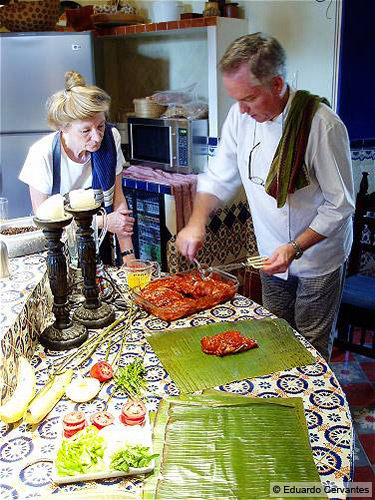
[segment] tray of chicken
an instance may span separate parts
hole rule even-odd
[[[133,289],[133,294],[135,302],[150,313],[166,321],[171,321],[188,316],[202,310],[209,309],[218,304],[224,302],[233,298],[238,289],[238,280],[233,276],[225,272],[213,269],[208,277],[203,278],[196,269],[178,273],[152,281],[146,287]]]

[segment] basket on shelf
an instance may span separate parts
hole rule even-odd
[[[60,0],[41,0],[30,2],[26,2],[15,0],[12,4],[8,4],[0,8],[0,26],[3,26],[12,32],[46,31],[50,30],[54,30],[60,14]]]
[[[166,106],[159,105],[152,97],[148,97],[144,98],[137,98],[133,99],[136,117],[147,118],[159,118],[165,110]]]

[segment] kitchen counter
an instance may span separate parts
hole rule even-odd
[[[314,356],[316,361],[311,365],[265,376],[233,382],[216,388],[223,391],[265,398],[272,397],[284,398],[297,396],[302,397],[313,456],[323,483],[335,483],[339,486],[350,477],[353,447],[352,424],[348,404],[344,394],[328,364],[302,336],[296,334],[298,338]],[[64,396],[48,416],[38,425],[32,426],[21,422],[15,425],[0,424],[0,498],[5,499],[30,498],[56,493],[76,491],[86,488],[97,492],[99,499],[106,492],[139,492],[142,486],[141,477],[108,479],[99,481],[58,486],[50,481],[52,461],[56,452],[57,437],[61,430],[61,416],[73,410],[81,410],[88,413],[103,410],[111,387],[105,384],[97,398],[87,403],[74,403]],[[150,412],[156,411],[161,398],[178,395],[177,388],[146,340],[145,333],[164,329],[207,324],[212,322],[233,321],[243,319],[259,319],[272,316],[264,309],[244,296],[236,295],[231,301],[169,324],[143,311],[127,333],[127,340],[121,359],[121,365],[142,358],[146,371],[147,388],[145,393],[147,407]],[[48,366],[58,361],[66,353],[62,352],[49,352],[47,357],[39,344],[31,362],[36,370],[38,388],[46,382]],[[118,413],[125,400],[125,396],[113,396],[107,409]],[[104,358],[106,349],[99,349],[85,364],[85,372],[97,361]],[[111,270],[111,275],[120,284],[124,284],[125,274],[120,270]],[[33,267],[42,271],[44,265],[35,257]],[[119,349],[119,345],[111,345],[111,354]],[[346,498],[335,493],[331,498]]]

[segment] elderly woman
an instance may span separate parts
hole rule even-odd
[[[65,74],[65,89],[52,95],[47,102],[48,122],[54,132],[44,137],[32,145],[20,174],[19,179],[29,185],[31,200],[34,212],[42,202],[50,196],[59,193],[63,195],[78,188],[93,188],[97,199],[102,202],[108,214],[108,230],[116,235],[119,243],[120,251],[124,261],[134,258],[134,253],[131,237],[133,230],[134,220],[130,215],[122,189],[122,171],[125,161],[121,148],[120,133],[106,121],[110,105],[110,97],[106,92],[96,86],[86,85],[84,78],[76,72],[70,71]],[[109,248],[103,252],[101,247],[102,260],[106,263],[110,263]],[[102,225],[102,218],[98,215],[98,227]]]

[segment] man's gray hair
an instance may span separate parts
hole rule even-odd
[[[286,79],[286,55],[284,49],[276,39],[263,33],[259,32],[242,36],[237,39],[228,47],[219,64],[219,69],[224,73],[233,73],[244,63],[248,63],[251,73],[258,79],[261,84],[268,84],[272,78],[279,75]]]

